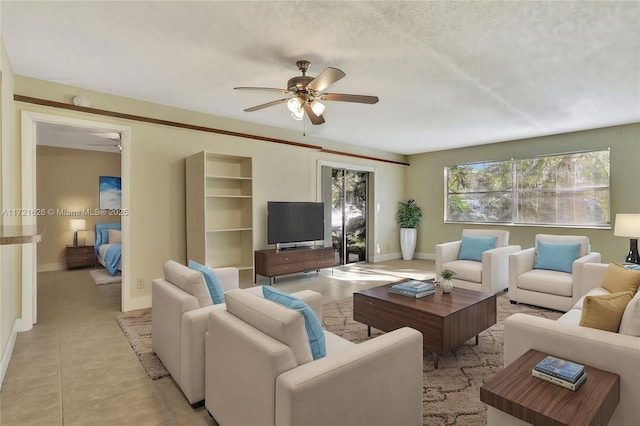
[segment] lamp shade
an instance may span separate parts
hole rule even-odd
[[[293,97],[295,98],[290,98],[287,102],[287,107],[291,113],[296,112],[302,107],[302,103],[303,103],[301,99],[297,97]]]
[[[75,231],[80,230],[85,230],[86,228],[86,220],[82,219],[71,219],[70,222],[69,227],[70,229]]]
[[[291,113],[291,117],[295,120],[297,121],[301,121],[303,119],[304,115],[304,111],[301,109],[299,110]]]
[[[614,233],[615,236],[623,237],[636,238],[640,238],[640,214],[616,214]]]
[[[318,116],[322,115],[326,108],[327,107],[323,104],[315,100],[311,102],[310,106],[314,113]]]

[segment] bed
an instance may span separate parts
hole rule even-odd
[[[122,271],[121,266],[121,252],[122,248],[121,241],[121,223],[106,222],[108,223],[96,223],[96,230],[95,252],[98,262],[108,270],[111,275],[115,275],[118,271]]]

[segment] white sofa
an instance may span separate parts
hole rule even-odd
[[[524,303],[565,312],[571,309],[585,292],[582,288],[583,266],[587,263],[597,263],[601,261],[600,253],[591,251],[588,237],[584,236],[536,234],[534,247],[513,253],[509,257],[509,276],[508,293],[511,303]],[[579,256],[572,264],[572,273],[541,269],[535,269],[538,245],[539,241],[558,244],[577,243],[581,244]]]
[[[506,290],[508,286],[508,277],[509,255],[522,249],[520,245],[509,245],[509,232],[502,230],[468,229],[464,229],[461,236],[478,237],[497,237],[495,248],[482,252],[482,262],[467,260],[459,260],[458,258],[462,244],[462,240],[436,244],[435,264],[437,276],[445,269],[451,269],[457,273],[452,280],[453,286],[493,294]]]
[[[620,402],[609,423],[614,426],[637,425],[640,418],[640,337],[579,326],[583,296],[575,306],[556,321],[524,314],[515,314],[507,318],[504,323],[504,366],[509,365],[529,349],[533,349],[621,375],[620,376]],[[597,263],[586,263],[583,268],[582,288],[586,295],[608,294],[607,290],[599,288],[608,265]],[[489,425],[509,425],[526,424],[492,407],[488,407]],[[631,303],[640,299],[639,291],[627,306],[622,323],[630,321],[635,309],[636,315],[640,315],[640,307]]]
[[[299,312],[263,298],[237,290],[232,290],[225,295],[226,309],[212,311],[209,315],[209,329],[206,339],[206,408],[221,426],[234,425],[252,426],[323,425],[409,426],[422,424],[422,390],[423,386],[422,333],[410,328],[402,328],[359,344],[355,344],[324,330],[327,356],[313,360],[303,317]]]
[[[205,335],[208,325],[208,313],[214,310],[226,308],[224,304],[213,305],[201,273],[177,262],[170,260],[164,264],[164,278],[152,280],[152,345],[153,349],[182,391],[189,402],[194,406],[200,405],[205,395],[204,381],[205,358]],[[225,292],[239,287],[239,276],[237,268],[216,268],[214,269],[222,284]],[[294,294],[305,301],[317,312],[321,311],[321,296],[315,292],[305,290]],[[261,285],[244,290],[262,296]]]

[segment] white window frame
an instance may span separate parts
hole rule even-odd
[[[508,160],[498,160],[462,163],[444,167],[444,223],[463,224],[504,225],[514,226],[580,228],[611,229],[610,204],[610,173],[610,148],[561,153],[549,154],[534,157],[512,158]],[[462,194],[470,194],[474,192],[456,193],[449,192],[449,170],[454,167],[467,166],[479,164],[504,163],[511,162],[511,166],[513,179],[511,188],[506,190],[473,191],[478,194],[486,194],[504,192],[512,193],[511,202],[511,220],[505,221],[490,221],[469,219],[465,220],[451,220],[449,209],[449,200],[450,196]],[[602,152],[606,151],[608,163],[608,180],[607,185],[591,186],[568,188],[519,190],[517,186],[518,171],[517,166],[518,162],[534,159],[546,158]],[[519,216],[519,195],[525,192],[537,192],[544,193],[549,191],[559,193],[580,193],[588,191],[606,191],[609,201],[605,215],[607,222],[583,223],[563,223],[523,222]]]

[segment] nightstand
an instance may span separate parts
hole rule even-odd
[[[95,266],[95,259],[94,246],[92,245],[77,246],[67,245],[66,248],[66,265],[67,269],[82,267]]]

